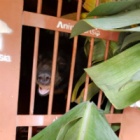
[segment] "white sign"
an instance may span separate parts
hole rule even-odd
[[[57,28],[66,29],[71,31],[74,26],[75,25],[73,25],[70,23],[63,23],[62,21],[58,21],[56,28],[57,26]],[[94,29],[90,30],[84,33],[88,33],[97,37],[100,36],[100,31],[97,29]]]
[[[11,56],[9,55],[0,54],[0,61],[11,62]]]
[[[8,27],[8,26],[4,21],[0,20],[0,52],[3,51],[4,46],[3,39],[3,34],[8,34],[12,33],[12,29]],[[9,62],[11,62],[11,56],[9,55],[4,54],[0,54],[0,61]]]

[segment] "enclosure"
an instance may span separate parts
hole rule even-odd
[[[1,33],[0,44],[2,46],[0,50],[0,113],[0,138],[7,140],[28,140],[46,126],[50,125],[54,120],[58,118],[66,112],[67,112],[74,106],[71,102],[71,98],[74,85],[85,67],[90,67],[92,62],[91,61],[92,53],[94,49],[94,42],[95,38],[106,39],[106,48],[104,58],[105,61],[108,56],[108,49],[110,40],[117,41],[119,33],[106,31],[95,29],[89,31],[79,36],[77,36],[71,39],[69,37],[72,29],[75,24],[81,17],[81,12],[84,12],[83,5],[84,1],[80,0],[70,0],[72,1],[64,0],[0,0],[0,20],[6,23],[10,31]],[[139,129],[140,125],[139,119],[140,113],[137,108],[128,108],[124,109],[123,113],[114,113],[113,105],[110,110],[110,114],[105,115],[110,124],[122,124],[118,135],[121,140],[136,140],[140,139]],[[41,53],[45,54],[45,52],[49,52],[51,60],[51,82],[49,88],[49,96],[39,96],[36,81],[37,68],[39,56]],[[55,84],[56,73],[59,62],[59,52],[62,53],[62,60],[60,64],[63,70],[66,70],[64,83],[67,85],[59,85],[56,89]],[[88,57],[83,60],[84,56],[82,51],[84,42],[86,37],[90,37],[90,49]],[[84,101],[86,101],[88,88],[88,84],[90,79],[87,75],[85,80]],[[97,104],[98,108],[101,108],[101,104],[103,92],[100,91],[97,97]],[[96,5],[98,5],[100,1],[96,0]],[[68,65],[68,70],[65,69]],[[81,67],[77,68],[77,65]],[[63,75],[65,71],[62,71]]]

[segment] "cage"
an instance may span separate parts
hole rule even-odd
[[[75,23],[80,20],[81,14],[84,10],[82,6],[84,1],[80,0],[5,0],[0,0],[1,3],[0,8],[0,19],[7,28],[1,35],[0,42],[2,47],[0,49],[0,63],[1,67],[0,80],[0,98],[1,102],[0,111],[0,135],[1,139],[12,140],[28,140],[46,126],[50,125],[54,120],[70,110],[75,104],[71,103],[72,92],[75,84],[83,72],[83,68],[91,66],[92,53],[94,50],[94,42],[96,38],[104,39],[106,43],[106,48],[104,58],[105,61],[108,56],[108,49],[110,40],[117,41],[119,33],[99,30],[93,30],[82,34],[71,39],[69,37],[72,29]],[[121,125],[119,133],[117,132],[121,140],[128,140],[132,139],[137,140],[140,138],[138,130],[139,130],[139,110],[136,108],[127,108],[121,113],[114,113],[114,107],[112,106],[109,114],[105,115],[110,124],[119,124]],[[36,80],[38,69],[38,63],[44,61],[44,55],[49,63],[50,73],[45,77],[48,81],[51,78],[49,84],[49,95],[45,96],[40,96]],[[83,44],[88,36],[90,38],[89,53],[88,57],[84,56]],[[88,84],[90,80],[87,74],[85,81],[84,88],[84,96],[83,101],[86,101],[88,88]],[[96,99],[98,108],[101,108],[103,93],[101,90]],[[60,76],[62,82],[57,85],[55,80]],[[58,70],[59,65],[63,68],[60,68],[61,73]],[[96,5],[98,5],[100,1],[96,0]],[[62,80],[61,74],[62,75],[64,76]],[[43,87],[41,87],[40,91]]]

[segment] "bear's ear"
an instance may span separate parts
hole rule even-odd
[[[63,58],[59,56],[58,55],[58,60],[57,61],[59,65],[66,65],[66,60]]]
[[[38,57],[38,62],[40,62],[43,58],[43,57],[40,53]]]
[[[63,58],[59,56],[58,57],[58,61],[57,59],[58,65],[58,67],[59,71],[63,70],[63,68],[64,70],[67,64],[66,60]]]

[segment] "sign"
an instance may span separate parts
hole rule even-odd
[[[8,26],[4,21],[0,20],[0,61],[9,62],[11,62],[11,56],[10,55],[4,54],[2,53],[4,49],[4,41],[3,34],[11,34],[12,33],[12,29],[8,27]]]

